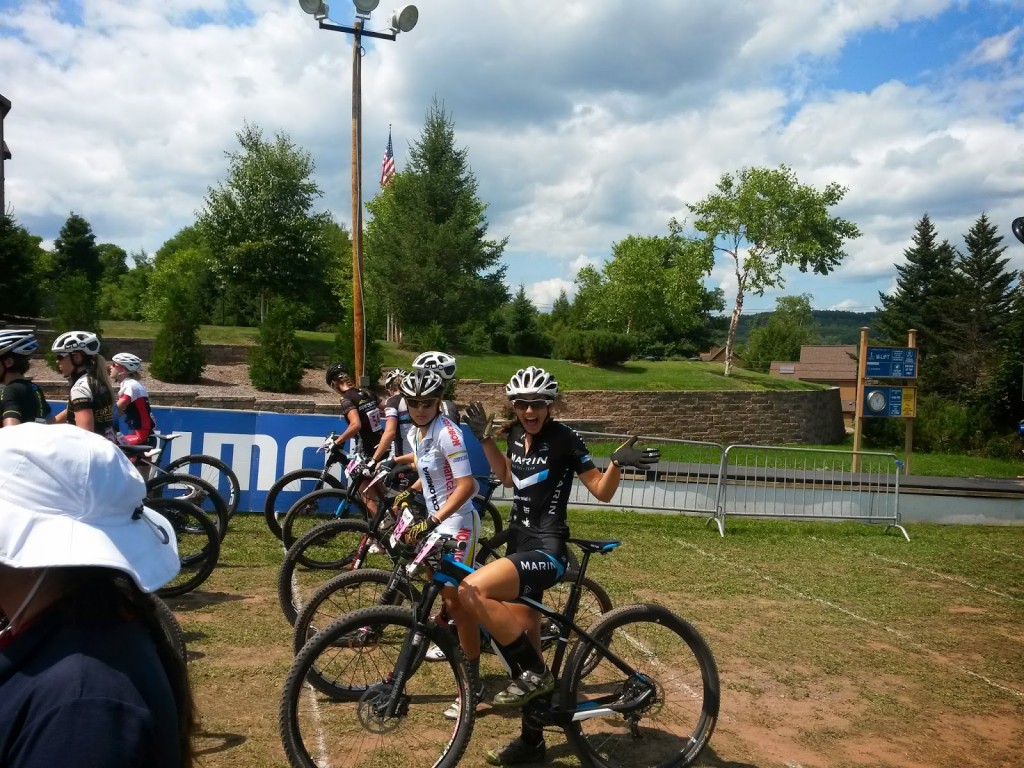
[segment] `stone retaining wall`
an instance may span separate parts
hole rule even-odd
[[[628,433],[729,444],[741,443],[826,445],[842,441],[845,434],[839,389],[810,391],[652,392],[573,391],[565,394],[558,407],[557,416],[582,431]],[[333,403],[318,403],[309,399],[265,399],[257,397],[201,396],[194,392],[162,391],[154,387],[150,392],[153,405],[176,407],[222,408],[295,413],[340,414],[340,405]],[[462,404],[480,399],[488,410],[510,417],[511,413],[502,384],[463,380],[458,385],[457,398]],[[39,381],[45,393],[52,400],[65,399],[67,392],[64,382]]]
[[[559,418],[572,422],[582,429],[706,441],[725,444],[744,443],[773,444],[830,444],[842,441],[845,435],[839,389],[818,390],[699,392],[663,391],[622,392],[606,391],[574,391],[563,394],[557,411]],[[502,385],[471,380],[460,380],[457,394],[459,402],[483,401],[487,410],[512,415]]]

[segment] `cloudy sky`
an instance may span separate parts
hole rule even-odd
[[[509,237],[505,258],[510,285],[524,284],[537,305],[547,307],[583,264],[601,264],[615,242],[631,234],[664,235],[668,221],[710,193],[721,174],[749,166],[791,165],[801,182],[821,187],[834,180],[850,187],[838,213],[856,222],[863,232],[841,269],[827,277],[790,274],[784,291],[747,298],[746,311],[771,310],[776,296],[810,292],[815,308],[873,309],[879,291],[889,291],[916,222],[927,211],[942,237],[956,244],[983,211],[998,225],[1014,268],[1024,268],[1024,247],[1009,234],[1011,219],[1024,213],[1024,0],[745,0],[645,0],[420,0],[418,26],[394,42],[366,41],[362,70],[365,198],[377,193],[380,163],[390,123],[400,170],[435,97],[451,115],[488,210],[491,238]],[[323,207],[350,225],[351,36],[323,30],[291,0],[0,0],[0,92],[14,104],[3,129],[14,159],[6,164],[7,200],[20,224],[51,242],[72,209],[89,220],[100,241],[150,253],[194,218],[207,190],[225,177],[224,152],[237,146],[235,135],[247,119],[271,134],[284,131],[316,160]],[[707,282],[733,296],[732,264],[722,259]],[[351,25],[355,10],[348,0],[333,0],[330,19]],[[375,10],[367,28],[386,29],[393,5]]]

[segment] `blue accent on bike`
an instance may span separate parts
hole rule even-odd
[[[435,571],[433,578],[434,581],[444,585],[458,587],[459,581],[453,577]]]
[[[602,546],[601,551],[608,552],[621,545],[621,541],[612,541]]]

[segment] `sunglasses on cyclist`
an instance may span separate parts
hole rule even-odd
[[[55,355],[55,359],[59,361],[69,357],[71,353],[61,353]]]
[[[431,398],[429,399],[407,399],[406,402],[410,408],[427,408],[438,402],[437,398]]]
[[[535,400],[513,400],[513,406],[519,410],[526,410],[532,407],[533,409],[537,410],[549,406],[549,401],[541,399],[537,399]]]

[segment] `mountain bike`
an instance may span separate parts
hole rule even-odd
[[[434,604],[443,586],[458,584],[473,568],[456,561],[452,554],[460,545],[434,533],[422,544],[432,575],[414,607],[376,606],[351,612],[314,635],[295,658],[284,685],[279,713],[279,732],[291,766],[307,768],[327,763],[338,767],[375,764],[455,767],[469,743],[477,708],[460,706],[455,720],[448,719],[445,712],[453,698],[471,702],[475,683],[453,634],[433,621]],[[718,672],[712,652],[696,628],[668,609],[652,603],[616,608],[587,630],[576,622],[580,588],[591,555],[612,552],[620,541],[575,539],[570,541],[582,551],[581,566],[563,612],[526,598],[518,599],[561,627],[550,668],[556,680],[555,692],[528,703],[523,712],[538,727],[561,727],[584,765],[603,768],[684,767],[695,761],[710,739],[717,720],[720,696]],[[444,662],[422,663],[428,643],[436,642],[445,654]],[[569,637],[578,637],[569,649]]]
[[[337,433],[331,432],[316,451],[324,454],[324,463],[322,469],[302,468],[286,473],[273,484],[268,492],[264,507],[264,518],[268,528],[276,538],[282,539],[281,523],[290,508],[302,497],[310,493],[327,488],[345,489],[348,479],[343,472],[341,480],[330,472],[339,464],[344,467],[348,464],[349,458],[344,452],[334,447]]]

